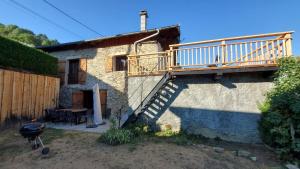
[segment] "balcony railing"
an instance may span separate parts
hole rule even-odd
[[[218,68],[222,67],[256,65],[276,65],[277,59],[292,56],[292,39],[291,34],[294,32],[281,32],[279,33],[263,34],[259,35],[245,36],[212,40],[189,43],[170,45],[170,50],[163,52],[135,55],[130,55],[128,58],[129,66],[128,71],[129,75],[133,75],[156,74],[168,71],[184,70],[202,68],[200,69],[214,67]]]

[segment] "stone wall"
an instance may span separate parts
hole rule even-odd
[[[111,59],[115,56],[122,55],[127,55],[133,53],[134,47],[130,44],[128,45],[114,46],[110,47],[100,48],[94,48],[75,50],[70,50],[50,53],[55,56],[60,60],[65,60],[83,58],[88,58],[87,63],[87,78],[85,84],[71,84],[61,87],[60,94],[60,104],[66,107],[70,107],[72,103],[72,92],[80,90],[92,90],[92,88],[97,82],[100,89],[107,90],[107,107],[111,109],[112,113],[116,112],[123,104],[126,108],[128,106],[127,95],[127,90],[128,86],[127,81],[127,71],[112,71],[108,72],[106,67],[107,59]],[[160,51],[161,49],[160,44],[154,41],[149,42],[145,42],[139,45],[138,46],[138,53],[146,53]]]
[[[186,76],[178,76],[174,81],[169,83],[160,93],[159,97],[144,113],[142,119],[154,127],[158,127],[163,130],[166,125],[171,125],[174,131],[184,130],[191,133],[198,134],[213,138],[219,137],[225,140],[251,143],[256,142],[260,142],[257,126],[257,122],[260,117],[260,112],[257,105],[264,100],[266,92],[273,86],[270,74],[254,72],[253,73],[224,74],[220,80],[215,80],[214,76],[210,75]],[[147,82],[147,86],[154,86],[158,81],[160,77],[155,77]],[[129,77],[129,84],[138,81],[140,77]]]

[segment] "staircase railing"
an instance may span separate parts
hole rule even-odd
[[[138,113],[135,112],[140,112],[143,107],[149,102],[151,98],[159,89],[170,77],[169,73],[166,72],[160,80],[152,89],[147,95],[144,99],[140,100],[141,97],[139,97],[131,103],[128,107],[130,108],[138,101],[140,101],[139,105],[129,114],[131,117],[135,117]],[[142,88],[144,84],[144,83],[150,76],[151,75],[158,70],[162,70],[161,69],[156,67],[161,66],[158,61],[156,63],[154,66],[152,65],[151,64],[146,67],[148,68],[144,68],[142,66],[138,66],[139,69],[144,69],[143,70],[147,69],[147,71],[143,72],[143,76],[145,76],[145,77],[134,91],[128,98],[128,100],[129,100],[135,96],[136,92],[138,92],[140,87],[141,88]],[[123,106],[116,112],[116,116],[118,120],[118,126],[120,127],[127,121],[129,117],[122,122],[124,123],[121,122],[122,118],[122,115],[129,113],[128,111],[126,112],[123,111],[123,108],[125,108],[125,106]],[[153,66],[151,67],[148,66]]]
[[[164,51],[166,52],[160,52],[144,54],[133,55],[129,55],[128,58],[128,76],[145,75],[152,74],[150,75],[157,74],[161,74],[162,72],[166,72],[171,65],[170,64],[170,56],[168,51]]]

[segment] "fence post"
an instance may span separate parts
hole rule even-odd
[[[285,35],[285,38],[287,38],[286,43],[286,51],[287,57],[291,56],[292,54],[292,41],[291,43],[292,39],[291,33],[289,33]]]
[[[169,64],[168,70],[172,70],[172,68],[171,68],[174,64],[174,60],[173,47],[170,47],[170,49],[168,53],[169,53],[167,57],[169,57],[169,61],[170,59]]]

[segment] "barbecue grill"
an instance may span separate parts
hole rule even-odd
[[[23,137],[28,139],[29,143],[31,143],[32,147],[32,149],[38,149],[41,144],[42,148],[42,154],[48,154],[49,152],[49,148],[44,146],[44,145],[40,137],[40,133],[41,135],[43,131],[45,127],[46,126],[42,123],[38,122],[32,122],[30,123],[24,124],[20,129],[20,133]]]

